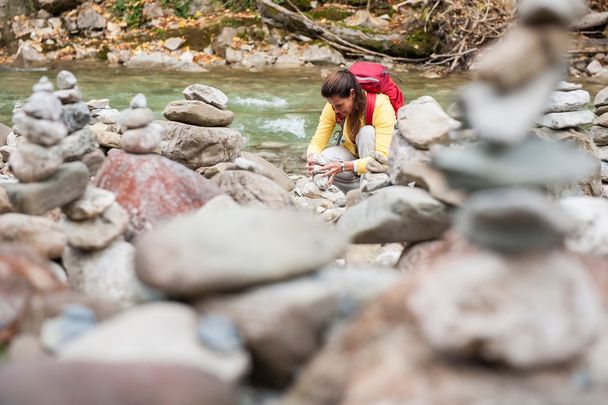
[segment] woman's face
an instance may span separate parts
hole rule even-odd
[[[347,98],[342,98],[338,96],[327,97],[327,101],[331,104],[336,112],[342,114],[347,115],[351,113],[353,109],[355,91],[352,88],[350,94]]]

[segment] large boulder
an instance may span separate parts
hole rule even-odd
[[[427,192],[421,189],[399,186],[392,186],[380,190],[370,197],[347,209],[338,222],[338,229],[350,238],[355,243],[374,243],[417,242],[438,238],[449,226],[449,216],[447,206],[435,199]]]
[[[126,209],[130,216],[130,236],[134,236],[149,229],[161,221],[166,220],[172,217],[201,207],[209,200],[222,192],[213,183],[198,174],[179,164],[157,155],[139,155],[129,154],[122,151],[116,151],[109,154],[95,178],[95,185],[110,191],[114,193],[119,204]]]
[[[4,243],[13,242],[21,243],[29,245],[42,256],[48,258],[57,258],[62,255],[67,243],[67,238],[65,234],[58,225],[50,219],[44,217],[32,216],[16,213],[9,213],[4,215],[0,215],[0,242]]]
[[[191,367],[213,375],[221,380],[233,383],[238,381],[244,374],[248,367],[249,359],[240,347],[232,351],[220,353],[204,346],[197,336],[197,317],[195,311],[183,304],[163,302],[129,308],[118,315],[100,324],[93,330],[71,341],[61,348],[57,356],[62,360],[116,364],[139,363]]]
[[[226,110],[222,110],[202,101],[196,100],[179,100],[171,102],[167,105],[163,113],[167,120],[179,122],[196,126],[211,127],[226,127],[230,125],[235,117],[233,112]]]
[[[445,144],[449,143],[449,134],[451,130],[458,129],[461,125],[459,122],[453,119],[444,112],[442,108],[432,97],[424,96],[406,105],[399,110],[398,115],[398,124],[399,132],[414,146],[421,149],[426,149],[435,144]]]
[[[211,405],[236,405],[236,398],[229,385],[208,374],[190,367],[139,363],[121,365],[87,362],[64,362],[52,360],[15,363],[3,369],[0,373],[0,403],[7,404],[34,405],[40,404],[53,405],[107,405],[109,400],[114,405],[163,405],[186,404]]]
[[[144,283],[174,296],[194,296],[235,289],[261,283],[284,279],[312,272],[329,263],[344,251],[347,243],[340,232],[305,214],[257,207],[244,207],[232,208],[215,206],[203,209],[195,216],[186,216],[168,223],[144,236],[137,244],[136,263],[136,273]]]
[[[295,186],[294,181],[283,171],[278,168],[274,165],[263,158],[255,154],[248,152],[244,151],[240,154],[243,158],[259,166],[261,170],[260,173],[269,178],[278,184],[282,187],[287,191],[292,191]]]
[[[270,208],[283,208],[296,207],[289,192],[271,180],[259,174],[243,170],[227,170],[213,177],[211,181],[216,184],[219,188],[234,199],[238,203],[243,205],[260,206],[266,206]]]
[[[333,269],[324,271],[312,277],[305,277],[252,289],[240,294],[235,294],[204,300],[197,306],[205,313],[224,316],[234,321],[255,359],[253,371],[253,379],[264,384],[279,387],[283,386],[291,380],[305,363],[321,347],[325,335],[332,325],[339,320],[352,315],[368,302],[397,281],[398,275],[396,271],[371,267],[359,267],[346,269]]]
[[[245,145],[245,141],[240,132],[232,128],[211,128],[201,127],[175,122],[169,122],[164,125],[163,140],[161,144],[162,155],[194,169],[205,166],[212,166],[221,162],[233,161]]]

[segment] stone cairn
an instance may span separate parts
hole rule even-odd
[[[591,137],[596,146],[599,148],[601,163],[601,178],[603,185],[603,193],[604,197],[608,198],[608,87],[606,87],[597,94],[594,100],[595,113],[598,117],[593,122],[590,132]]]
[[[98,142],[101,147],[108,149],[121,147],[121,131],[119,123],[120,117],[120,111],[111,107],[109,99],[94,99],[87,102],[87,103],[91,116],[91,121],[90,123],[91,129],[95,134]]]
[[[583,353],[599,334],[602,311],[599,295],[588,274],[588,269],[581,259],[564,248],[564,240],[574,229],[575,223],[562,208],[547,199],[543,191],[584,180],[594,169],[593,157],[554,141],[529,137],[522,117],[526,117],[528,129],[545,107],[544,99],[549,95],[551,112],[541,120],[543,125],[561,129],[592,122],[593,112],[582,110],[589,101],[589,94],[569,84],[560,83],[557,92],[552,91],[559,77],[563,48],[541,49],[548,56],[546,64],[539,64],[505,88],[505,75],[518,70],[519,62],[528,58],[531,44],[559,44],[569,18],[575,15],[553,15],[552,27],[546,17],[542,28],[536,26],[537,17],[546,10],[541,6],[521,8],[522,25],[507,33],[502,43],[489,50],[479,62],[478,80],[463,92],[464,114],[482,140],[476,146],[440,149],[433,157],[433,165],[445,173],[451,186],[472,194],[456,215],[455,229],[477,248],[473,251],[444,258],[436,263],[410,299],[410,307],[428,343],[442,353],[500,363],[516,369],[540,367],[568,361]],[[512,122],[506,131],[502,120],[486,121],[495,108],[512,105],[504,119]],[[479,306],[467,307],[467,303],[483,303],[493,310],[486,317]],[[518,302],[501,299],[498,291],[517,298]],[[566,307],[559,305],[562,299],[572,300],[573,305]],[[483,322],[483,329],[476,329],[475,322]],[[488,96],[482,102],[477,98],[484,93]],[[543,285],[540,293],[534,285]]]
[[[163,127],[153,122],[155,118],[153,111],[147,107],[147,100],[143,94],[138,94],[131,100],[130,107],[121,113],[120,122],[122,133],[121,144],[122,142],[122,149],[126,152],[137,154],[144,154],[157,152],[162,138]]]
[[[165,127],[162,154],[167,157],[203,174],[208,171],[213,174],[225,169],[221,164],[230,164],[236,159],[245,142],[239,131],[228,127],[232,122],[234,118],[233,112],[227,110],[228,98],[221,90],[201,84],[194,84],[184,89],[183,93],[185,100],[174,101],[168,104],[163,113],[165,117],[169,122]],[[187,139],[189,139],[190,148],[177,147]],[[219,164],[219,167],[211,168]],[[208,173],[206,177],[212,176]],[[196,146],[192,141],[196,141]]]
[[[98,170],[103,160],[104,156],[97,143],[95,134],[91,129],[89,125],[91,117],[87,104],[81,101],[82,95],[77,83],[76,77],[70,71],[60,71],[57,77],[58,90],[54,93],[62,101],[62,118],[69,134],[61,141],[61,146],[63,157],[65,161],[81,161],[86,164],[92,176]]]

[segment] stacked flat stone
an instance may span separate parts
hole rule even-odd
[[[220,90],[206,85],[195,84],[186,88],[183,92],[185,99],[169,103],[164,111],[164,116],[169,122],[165,127],[163,138],[162,155],[183,164],[194,170],[205,167],[210,167],[220,163],[233,162],[238,156],[246,142],[238,130],[227,127],[232,123],[234,116],[233,112],[227,110],[228,97]]]
[[[129,109],[124,110],[121,114],[120,121],[122,132],[122,149],[129,153],[140,154],[152,153],[158,150],[162,137],[163,127],[153,122],[155,118],[154,113],[147,106],[147,100],[143,94],[138,94],[132,100]]]
[[[34,92],[23,107],[23,111],[17,112],[14,117],[15,124],[19,127],[24,139],[10,155],[9,167],[20,183],[8,185],[7,190],[11,202],[17,211],[34,215],[39,215],[73,201],[83,193],[88,181],[88,170],[83,164],[63,164],[64,160],[63,146],[68,132],[66,126],[62,120],[62,105],[60,100],[53,92],[53,84],[44,76],[33,88]]]
[[[557,89],[551,93],[550,99],[546,109],[546,113],[537,123],[540,127],[545,127],[556,130],[580,127],[578,126],[591,124],[595,118],[594,113],[586,108],[591,100],[590,94],[586,91],[582,89],[582,85],[570,83],[563,81],[558,84]]]
[[[76,77],[70,71],[60,71],[57,77],[58,90],[54,93],[61,101],[63,105],[62,110],[62,118],[68,130],[68,135],[61,143],[63,156],[65,161],[81,161],[86,164],[92,176],[95,173],[103,161],[104,156],[97,143],[95,134],[91,129],[89,125],[91,117],[87,104],[81,101],[82,95],[77,83]]]
[[[115,148],[121,148],[122,142],[121,142],[120,111],[111,107],[108,99],[94,99],[86,102],[92,117],[90,122],[91,128],[95,134],[97,142],[100,146],[108,149]]]
[[[608,196],[608,130],[608,87],[604,87],[596,96],[594,100],[595,113],[598,117],[593,122],[590,132],[591,137],[596,146],[598,146],[600,153],[599,153],[601,161],[601,177],[604,190],[604,196]]]

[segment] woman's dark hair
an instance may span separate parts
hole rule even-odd
[[[361,127],[361,119],[365,112],[367,99],[365,94],[354,75],[349,71],[345,69],[336,72],[327,77],[322,85],[321,92],[322,96],[326,98],[336,96],[343,98],[349,97],[351,93],[351,89],[354,90],[354,95],[353,108],[351,112],[347,117],[350,136],[354,139],[358,133]]]

